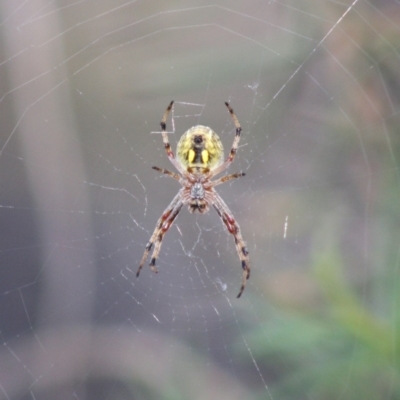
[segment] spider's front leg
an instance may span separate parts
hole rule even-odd
[[[137,272],[136,277],[138,277],[151,249],[155,244],[154,250],[149,264],[153,272],[157,273],[158,271],[155,265],[161,246],[163,237],[170,227],[179,213],[183,205],[181,192],[180,190],[168,207],[165,210],[157,222],[155,229],[150,239],[145,248],[145,250],[139,265]]]
[[[237,117],[227,101],[225,104],[232,118],[235,125],[236,130],[235,135],[230,152],[228,156],[225,161],[214,170],[212,171],[212,175],[215,176],[217,175],[229,167],[229,166],[233,161],[235,157],[237,152],[240,139],[242,129]]]
[[[164,114],[160,123],[162,136],[165,150],[168,157],[170,161],[180,173],[184,175],[186,171],[185,170],[182,166],[177,160],[172,150],[171,151],[171,146],[169,142],[168,135],[166,129],[166,123],[169,113],[170,113],[174,103],[174,101],[171,101],[166,110]]]

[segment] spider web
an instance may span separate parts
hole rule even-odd
[[[0,399],[74,399],[208,398],[231,399],[396,398],[400,397],[397,341],[398,299],[399,132],[400,6],[398,1],[213,1],[93,1],[5,0],[1,1],[0,96],[0,217],[1,312]],[[242,273],[234,242],[213,209],[207,215],[192,215],[184,208],[163,240],[156,275],[146,265],[137,280],[136,269],[158,218],[180,188],[177,182],[150,169],[153,165],[173,170],[165,153],[158,125],[170,100],[176,100],[166,126],[173,149],[181,134],[195,124],[210,126],[221,138],[227,155],[236,130],[223,102],[229,101],[243,128],[238,154],[228,173],[244,171],[247,175],[218,187],[218,191],[236,217],[249,250],[252,273],[241,299],[236,299]]]

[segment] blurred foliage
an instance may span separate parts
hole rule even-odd
[[[249,334],[249,344],[254,350],[257,362],[266,370],[281,371],[274,384],[270,385],[273,395],[278,398],[337,399],[359,399],[400,398],[400,347],[399,318],[395,315],[400,313],[399,304],[393,304],[394,315],[379,316],[363,305],[367,302],[364,295],[356,295],[346,283],[342,271],[342,267],[338,254],[327,253],[316,256],[314,264],[313,275],[324,294],[324,305],[316,307],[312,310],[286,309],[284,315],[278,309],[276,315],[268,315],[265,319],[265,323]],[[395,279],[385,287],[381,287],[381,296],[385,297],[387,307],[393,302],[398,302],[399,280]]]

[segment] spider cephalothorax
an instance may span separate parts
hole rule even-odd
[[[160,250],[163,237],[174,221],[184,204],[188,205],[190,212],[206,213],[212,205],[230,233],[234,236],[237,252],[241,261],[243,271],[241,288],[237,297],[239,298],[243,292],[246,282],[250,275],[250,266],[247,248],[241,235],[240,228],[226,204],[214,189],[217,185],[245,175],[243,172],[226,175],[214,181],[210,180],[225,170],[232,162],[236,154],[241,132],[241,126],[229,103],[225,103],[233,119],[236,129],[235,137],[228,158],[224,161],[223,147],[219,137],[211,128],[200,125],[194,126],[184,133],[178,142],[176,159],[171,149],[166,130],[166,121],[173,104],[172,100],[161,121],[162,134],[164,145],[168,158],[180,174],[157,167],[152,168],[179,181],[182,187],[157,222],[156,227],[146,247],[137,272],[138,277],[153,245],[154,249],[150,264],[152,271],[158,272],[155,264]]]

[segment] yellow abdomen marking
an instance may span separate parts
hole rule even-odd
[[[193,149],[189,149],[188,155],[188,159],[189,163],[192,163],[194,161],[196,154],[194,150]]]
[[[209,156],[209,152],[206,150],[202,150],[201,154],[202,162],[202,163],[206,165],[208,164]]]

